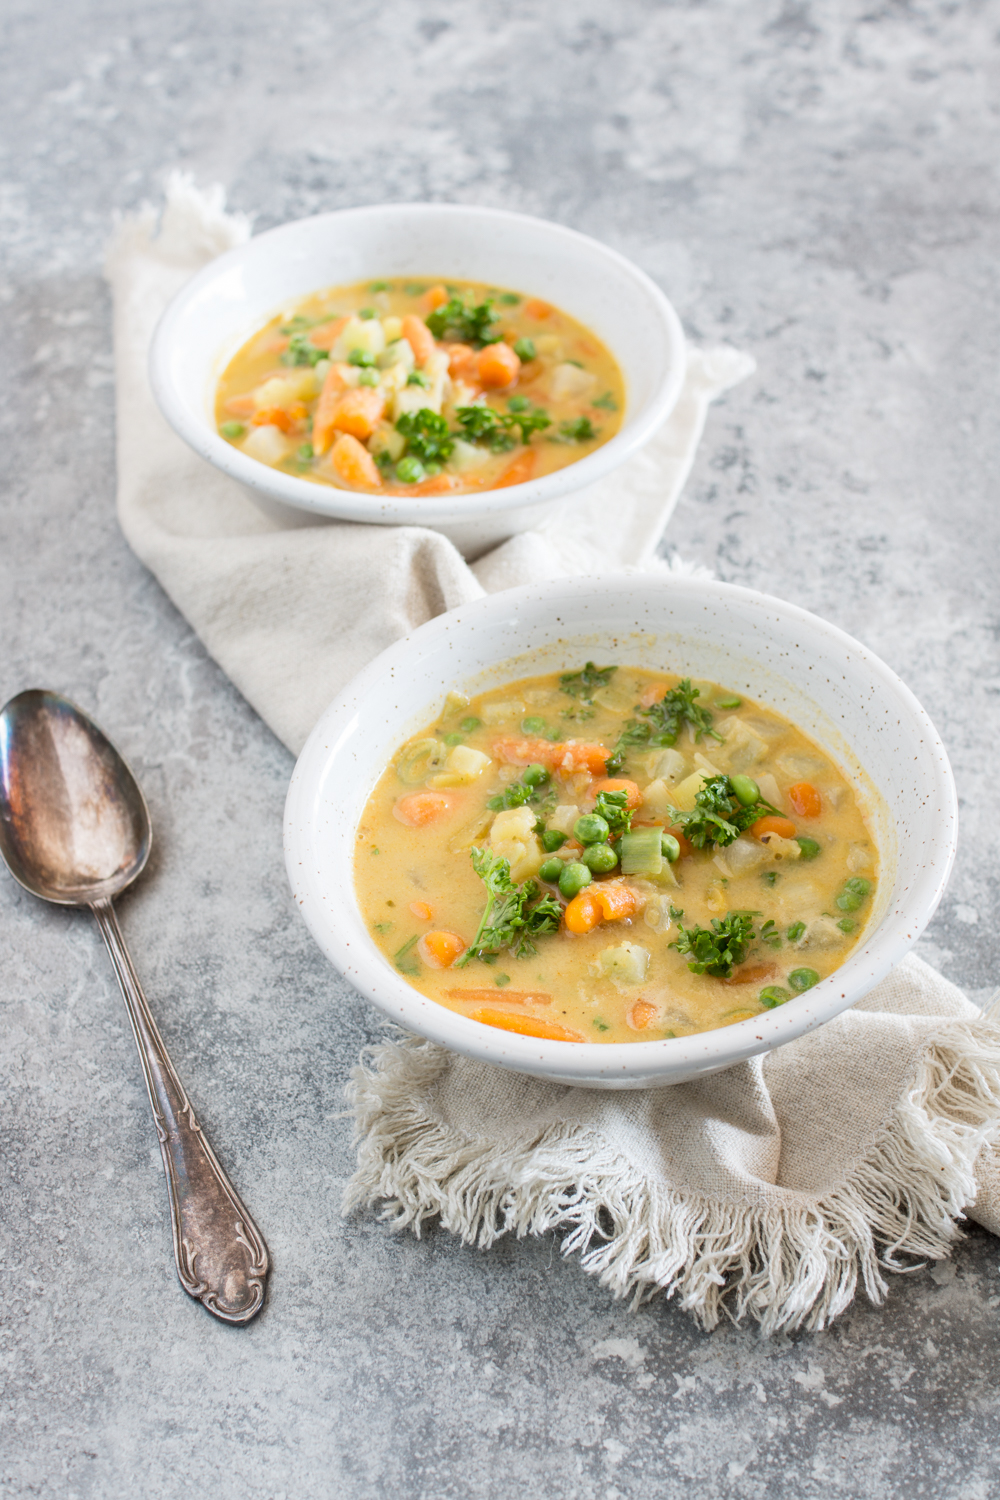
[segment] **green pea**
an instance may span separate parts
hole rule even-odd
[[[521,777],[522,782],[529,787],[538,787],[548,782],[550,778],[550,773],[545,767],[538,763],[533,763],[526,768]]]
[[[742,700],[735,695],[715,700],[717,707],[724,709],[739,709],[742,705]]]
[[[431,383],[427,376],[421,371],[413,371],[408,374],[406,382],[407,386],[419,387],[425,389],[429,388]]]
[[[576,860],[565,864],[559,877],[558,884],[560,892],[567,900],[571,899],[592,882],[592,873],[586,865]]]
[[[379,383],[379,375],[376,370],[366,369],[362,369],[360,373],[358,383],[360,387],[377,387]]]
[[[558,849],[566,842],[567,834],[555,829],[546,829],[541,835],[542,848],[551,853]]]
[[[508,401],[508,409],[512,412],[517,413],[526,411],[530,404],[527,398],[523,396],[513,396]]]
[[[516,341],[513,346],[514,351],[522,361],[527,362],[536,358],[537,352],[535,344],[533,340],[529,338],[521,338]]]
[[[452,747],[460,745],[464,743],[464,737],[459,733],[452,733],[445,736],[444,741],[445,744]]]
[[[416,458],[412,456],[406,456],[396,466],[396,475],[398,479],[406,483],[417,483],[425,477],[426,471],[423,464]]]
[[[757,783],[751,777],[741,774],[732,776],[731,781],[734,793],[738,801],[745,807],[750,807],[756,804],[760,799],[760,789]]]
[[[542,880],[551,883],[558,883],[564,868],[564,861],[555,856],[544,861],[538,872]]]
[[[387,281],[377,281],[370,284],[369,289],[372,293],[387,292],[392,291],[392,284]]]
[[[799,920],[790,925],[787,931],[787,936],[790,942],[794,942],[798,941],[806,931],[806,925],[804,921]]]
[[[523,733],[531,735],[537,735],[544,734],[546,729],[546,722],[544,718],[537,716],[528,716],[521,721],[521,728]]]
[[[855,930],[857,926],[857,922],[852,917],[844,917],[837,922],[837,926],[839,930],[845,933],[849,933]]]
[[[243,436],[246,432],[246,428],[244,424],[236,421],[229,421],[222,424],[219,430],[222,436],[230,440],[235,440]]]
[[[779,986],[768,986],[760,992],[758,998],[761,1004],[770,1009],[784,1003],[791,997],[789,991]],[[799,971],[803,973],[812,971]]]
[[[467,717],[461,721],[459,728],[463,734],[470,734],[480,727],[482,721],[475,717]]]
[[[680,846],[678,840],[672,835],[668,833],[661,833],[661,849],[664,856],[670,863],[676,862],[680,856]]]
[[[581,860],[593,873],[600,874],[607,873],[616,867],[618,863],[618,854],[606,843],[594,843],[585,848],[581,856]]]
[[[358,311],[359,318],[366,321],[375,319],[376,315],[376,310],[373,308],[365,308]]]
[[[804,967],[792,971],[788,976],[788,981],[793,990],[800,993],[814,987],[819,981],[819,975],[814,969]]]
[[[821,852],[821,846],[818,841],[808,836],[802,836],[795,838],[801,850],[801,858],[805,860],[811,860],[816,858]]]
[[[871,882],[858,876],[847,880],[841,892],[836,898],[835,903],[840,910],[847,912],[853,912],[858,910],[864,902],[871,889]]]
[[[374,366],[376,362],[375,355],[365,350],[356,348],[351,350],[348,355],[348,363],[353,366],[364,368],[370,368]]]
[[[574,835],[582,844],[603,843],[609,839],[610,827],[606,820],[599,814],[585,814],[575,821],[573,831]]]

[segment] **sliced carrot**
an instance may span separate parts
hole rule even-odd
[[[315,347],[329,351],[350,319],[344,316],[318,326],[309,331],[308,336],[309,340]]]
[[[426,790],[407,794],[397,800],[392,809],[393,816],[402,823],[411,827],[421,827],[433,822],[448,813],[451,809],[454,798],[442,792]]]
[[[362,441],[369,438],[384,414],[386,402],[385,394],[381,389],[372,387],[359,387],[345,390],[337,401],[332,420],[333,429],[345,432]]]
[[[565,919],[568,930],[578,935],[588,932],[602,921],[618,920],[633,913],[636,905],[635,895],[628,887],[618,882],[597,882],[581,891],[568,905],[565,912]]]
[[[771,834],[788,839],[794,838],[796,831],[795,825],[790,819],[780,816],[768,815],[759,819],[751,825],[750,831],[759,839]]]
[[[435,311],[438,307],[442,306],[450,300],[449,294],[444,284],[437,284],[429,289],[424,295],[422,301],[428,313]]]
[[[646,1029],[649,1025],[658,1015],[658,1007],[650,1002],[640,998],[634,1002],[627,1015],[627,1023],[632,1029],[639,1030]]]
[[[524,312],[529,317],[538,320],[545,320],[552,315],[552,310],[551,306],[537,299],[530,299],[524,305]]]
[[[820,794],[814,786],[807,782],[800,782],[789,787],[787,795],[794,812],[800,816],[814,818],[820,816],[822,809],[822,802]]]
[[[536,455],[533,449],[526,448],[515,457],[495,483],[493,488],[502,488],[520,484],[529,480],[532,476],[535,464]]]
[[[338,435],[330,454],[331,467],[342,482],[353,488],[380,488],[382,483],[381,474],[372,456],[359,440],[345,431]]]
[[[300,404],[290,409],[278,408],[272,408],[262,409],[256,412],[252,419],[253,425],[272,425],[276,426],[285,433],[291,432],[301,425],[307,415],[306,408]]]
[[[663,699],[667,691],[667,685],[663,683],[652,683],[645,688],[639,698],[640,706],[649,707]]]
[[[421,920],[431,920],[433,916],[433,911],[429,904],[419,900],[415,900],[409,904],[409,909],[414,916]]]
[[[585,1040],[580,1034],[553,1023],[528,1016],[511,1013],[484,1007],[472,1013],[472,1019],[487,1025],[524,1035],[544,1039],[571,1042],[581,1042]]]
[[[402,336],[410,345],[417,365],[421,366],[436,347],[434,338],[430,331],[422,320],[412,315],[406,315],[402,321]]]
[[[511,736],[494,741],[493,756],[503,763],[518,765],[542,764],[549,769],[569,774],[583,769],[595,775],[604,772],[609,751],[601,744],[571,740],[557,743],[539,739]]]
[[[623,778],[604,778],[594,783],[590,791],[595,798],[601,792],[626,791],[628,795],[627,808],[632,811],[640,806],[643,799],[642,794],[638,786],[634,781]]]
[[[448,969],[466,948],[466,942],[458,935],[449,931],[442,930],[429,932],[423,935],[416,946],[416,951],[425,964],[434,969]]]
[[[441,473],[414,484],[406,485],[403,492],[408,494],[433,495],[453,492],[461,488],[462,482],[457,476]]]
[[[235,416],[241,417],[252,416],[256,408],[255,398],[251,395],[243,395],[229,398],[224,403],[225,410]]]
[[[347,376],[349,366],[338,363],[331,365],[325,378],[313,420],[312,444],[315,454],[319,456],[326,452],[332,440],[334,429],[334,419],[340,397],[348,387]]]
[[[589,886],[576,895],[568,904],[565,911],[565,921],[567,929],[576,935],[583,935],[598,925],[602,918],[602,911]]]
[[[517,379],[521,366],[520,358],[510,346],[502,342],[486,345],[477,355],[476,366],[479,380],[486,389],[499,389],[512,384]]]
[[[449,357],[449,372],[452,376],[464,379],[471,375],[474,380],[474,368],[476,357],[476,352],[470,345],[462,343],[450,343],[442,346]]]
[[[505,1003],[549,1005],[554,997],[546,992],[515,991],[504,989],[502,998]],[[447,998],[468,1001],[493,1002],[498,998],[496,989],[476,988],[454,988],[446,991]]]
[[[773,976],[776,971],[776,965],[772,963],[746,965],[735,970],[730,978],[723,980],[726,985],[733,986],[754,983],[762,983]]]

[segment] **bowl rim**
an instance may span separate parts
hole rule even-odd
[[[337,969],[394,1022],[456,1052],[521,1073],[604,1087],[628,1087],[630,1077],[640,1076],[642,1086],[664,1086],[746,1060],[817,1028],[863,997],[903,959],[929,922],[945,890],[957,848],[957,793],[945,747],[926,711],[900,677],[863,643],[811,611],[759,591],[714,580],[650,574],[630,577],[630,605],[639,605],[635,590],[652,587],[725,601],[731,599],[782,612],[789,622],[823,632],[830,643],[857,655],[921,732],[927,766],[939,801],[941,830],[945,831],[902,899],[913,914],[892,933],[882,929],[900,907],[887,911],[846,962],[867,958],[865,977],[849,999],[838,983],[840,968],[789,1003],[743,1021],[678,1038],[611,1044],[548,1041],[500,1031],[437,1004],[394,974],[366,931],[352,882],[346,901],[338,892],[330,899],[312,884],[308,826],[310,806],[325,767],[345,743],[361,705],[376,696],[413,655],[446,640],[457,629],[473,628],[488,641],[490,616],[509,614],[521,601],[537,603],[542,592],[551,594],[553,613],[578,597],[621,588],[620,575],[583,576],[523,586],[482,597],[431,619],[383,651],[344,687],[317,722],[296,763],[286,797],[284,828],[286,868],[295,902],[320,946]],[[356,912],[368,949],[360,952],[340,931],[336,915],[338,902]],[[480,651],[482,666],[494,658]]]
[[[618,251],[591,236],[550,220],[505,209],[448,203],[406,202],[358,206],[304,217],[275,226],[211,260],[177,291],[159,318],[149,347],[148,366],[150,385],[160,411],[177,434],[202,458],[252,490],[307,512],[376,524],[445,525],[484,519],[512,510],[552,501],[591,484],[615,470],[650,439],[678,402],[686,374],[686,343],[678,315],[662,291],[642,269]],[[445,219],[454,214],[487,221],[529,225],[550,235],[554,242],[579,250],[624,272],[648,299],[651,339],[658,330],[667,353],[667,374],[660,387],[634,417],[629,416],[628,400],[622,427],[605,445],[559,470],[524,484],[448,497],[379,496],[317,484],[274,469],[246,455],[193,415],[171,372],[172,356],[186,317],[211,286],[251,256],[271,254],[272,248],[307,233],[401,215]]]

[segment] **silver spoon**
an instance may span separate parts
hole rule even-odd
[[[97,726],[66,698],[44,690],[28,690],[11,699],[0,712],[0,852],[14,877],[32,894],[62,905],[89,905],[105,939],[129,1014],[154,1115],[167,1180],[177,1274],[185,1291],[223,1322],[246,1324],[261,1308],[269,1265],[268,1251],[258,1229],[215,1158],[170,1061],[135,972],[111,900],[141,873],[152,847],[150,818],[141,790],[125,761]]]

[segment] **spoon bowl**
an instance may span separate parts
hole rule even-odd
[[[15,879],[34,895],[64,905],[87,905],[113,897],[131,883],[145,867],[151,848],[151,823],[144,797],[128,765],[97,725],[68,700],[52,692],[32,688],[14,697],[0,713],[0,851]]]
[[[155,1024],[115,915],[111,899],[137,877],[148,860],[151,844],[151,818],[137,781],[118,751],[82,710],[55,693],[36,689],[22,692],[0,709],[0,854],[19,883],[35,896],[63,905],[88,905],[105,939],[132,1025],[160,1143],[169,1196],[175,1265],[182,1288],[216,1317],[231,1324],[246,1324],[261,1308],[270,1259],[264,1241],[206,1140]]]

